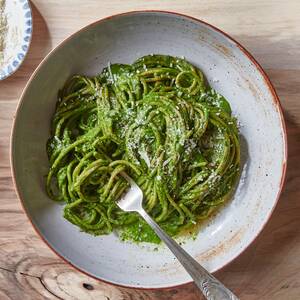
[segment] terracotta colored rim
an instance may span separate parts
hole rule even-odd
[[[226,33],[214,26],[202,20],[181,13],[169,11],[157,10],[137,10],[113,15],[101,19],[86,26],[72,34],[47,54],[32,74],[21,95],[16,111],[15,116],[17,115],[23,100],[25,92],[30,84],[35,78],[38,71],[52,53],[64,45],[67,41],[80,32],[87,30],[90,27],[94,26],[112,18],[128,15],[132,15],[140,13],[159,13],[180,16],[203,24],[220,33],[237,45],[239,48],[249,59],[256,67],[262,76],[272,95],[274,103],[280,116],[282,131],[283,129],[284,151],[284,161],[282,167],[280,186],[274,205],[267,219],[250,244],[247,245],[238,256],[229,261],[216,272],[218,272],[223,269],[239,256],[255,241],[266,225],[270,218],[277,204],[284,185],[286,175],[288,146],[287,145],[287,133],[281,104],[278,96],[268,76],[261,66],[249,52],[238,42]],[[192,281],[177,285],[165,287],[151,288],[135,287],[118,284],[98,278],[82,270],[57,252],[42,235],[37,227],[33,223],[27,212],[17,186],[15,176],[15,172],[13,164],[13,137],[15,129],[16,118],[14,117],[10,141],[10,160],[13,182],[18,197],[22,205],[22,207],[28,219],[36,232],[52,251],[64,261],[80,272],[101,282],[124,288],[142,290],[163,290],[182,287],[191,283]]]

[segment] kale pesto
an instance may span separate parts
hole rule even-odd
[[[74,76],[68,81],[60,92],[52,124],[52,133],[47,145],[50,167],[47,179],[47,192],[52,199],[64,202],[64,217],[83,231],[96,235],[108,234],[114,230],[119,231],[121,239],[158,243],[159,239],[145,222],[135,213],[123,212],[115,203],[129,185],[119,173],[126,172],[135,180],[144,193],[144,208],[169,234],[175,235],[205,219],[230,196],[239,173],[240,151],[236,121],[231,114],[231,107],[224,97],[208,86],[201,71],[184,59],[162,55],[149,55],[139,59],[131,65],[117,64],[110,65],[97,76],[89,77],[80,75]]]

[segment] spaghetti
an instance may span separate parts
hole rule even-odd
[[[149,55],[139,59],[131,65],[117,64],[110,65],[95,77],[75,76],[68,81],[60,92],[52,125],[52,135],[47,144],[50,167],[47,179],[47,192],[52,199],[65,202],[64,217],[84,231],[96,235],[108,234],[115,229],[120,231],[123,238],[137,241],[158,242],[157,237],[137,214],[124,212],[116,206],[116,201],[128,189],[128,184],[119,173],[125,172],[133,178],[144,192],[144,208],[169,234],[174,235],[207,217],[230,196],[239,173],[240,151],[236,121],[231,115],[231,108],[226,99],[207,85],[202,72],[184,59],[161,55]]]

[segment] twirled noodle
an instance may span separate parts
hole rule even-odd
[[[144,206],[148,213],[166,230],[171,234],[176,234],[183,228],[188,227],[209,216],[212,211],[229,197],[239,172],[240,150],[236,121],[231,115],[231,108],[226,99],[208,86],[201,71],[183,59],[161,55],[149,55],[141,58],[131,65],[117,64],[109,65],[99,76],[89,77],[79,75],[71,78],[60,92],[52,125],[52,135],[47,144],[50,167],[47,179],[47,191],[51,198],[65,202],[64,217],[84,231],[95,235],[108,234],[114,229],[123,229],[123,236],[137,241],[157,241],[156,237],[135,213],[127,213],[120,210],[115,202],[129,186],[119,173],[126,172],[134,179],[144,192]]]

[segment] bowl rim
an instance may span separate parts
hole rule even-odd
[[[83,27],[70,35],[62,41],[47,54],[39,64],[31,75],[22,92],[14,115],[10,139],[10,164],[13,182],[14,187],[22,208],[35,231],[44,243],[59,257],[70,266],[81,273],[103,283],[123,288],[139,290],[162,290],[173,289],[183,287],[193,282],[193,280],[179,284],[171,285],[163,287],[154,287],[150,288],[144,287],[139,287],[116,283],[101,278],[101,279],[81,269],[56,251],[52,245],[46,240],[31,219],[27,211],[16,182],[15,168],[13,155],[15,130],[16,126],[16,118],[24,98],[25,93],[28,87],[35,78],[39,70],[52,54],[54,52],[79,33],[89,29],[89,28],[108,20],[118,17],[146,13],[156,13],[183,17],[204,25],[221,34],[234,43],[248,58],[255,66],[261,75],[272,96],[272,99],[276,107],[279,114],[281,127],[283,135],[283,158],[280,185],[273,206],[264,222],[251,241],[239,254],[227,262],[213,273],[219,272],[231,263],[245,251],[257,238],[263,230],[271,217],[276,207],[283,189],[286,177],[287,163],[288,153],[287,132],[281,103],[274,87],[265,71],[248,50],[228,34],[217,27],[198,18],[174,11],[164,10],[146,9],[144,10],[133,10],[121,13],[114,14],[100,19],[89,24]]]
[[[27,27],[31,29],[29,36],[29,39],[25,44],[27,47],[26,51],[23,52],[23,57],[20,61],[18,65],[15,67],[13,67],[12,71],[7,73],[7,74],[2,77],[0,77],[0,81],[3,81],[13,75],[21,66],[24,62],[27,56],[30,49],[31,44],[33,35],[34,24],[33,13],[33,8],[32,10],[33,4],[30,3],[30,0],[26,0],[23,2],[15,2],[22,6],[23,4],[23,6],[27,4],[28,6],[28,8],[27,8],[30,13],[30,16],[27,21],[30,21],[30,25]],[[9,67],[7,66],[9,65],[5,65],[5,68]],[[25,36],[21,37],[24,38],[24,37]],[[15,56],[14,59],[16,58]]]

